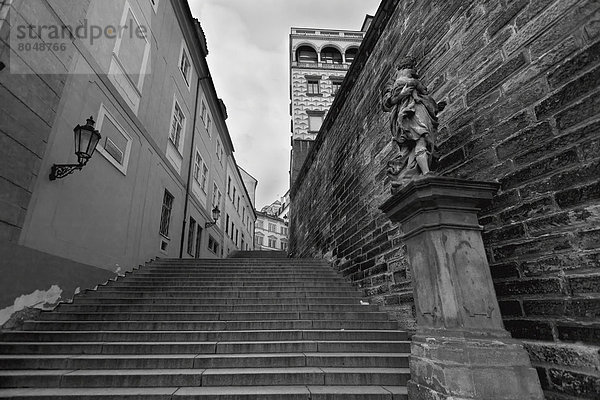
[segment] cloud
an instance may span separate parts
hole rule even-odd
[[[218,94],[227,105],[229,118],[227,123],[234,144],[236,161],[247,171],[259,180],[257,192],[257,209],[271,203],[288,190],[290,161],[289,70],[289,35],[291,26],[359,30],[366,14],[374,14],[379,4],[378,0],[189,0],[190,6],[195,17],[199,19],[207,37],[209,52],[208,61]]]

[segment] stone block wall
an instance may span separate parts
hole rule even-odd
[[[440,115],[440,174],[462,178],[498,181],[502,187],[492,205],[481,214],[485,244],[505,325],[513,336],[524,340],[548,399],[595,399],[600,391],[600,147],[600,4],[591,0],[435,0],[384,0],[292,190],[291,250],[296,257],[329,257],[341,274],[363,289],[365,295],[397,317],[408,330],[414,328],[410,266],[407,262],[400,227],[392,225],[377,208],[389,197],[389,184],[386,180],[386,162],[394,152],[390,142],[389,115],[381,112],[380,93],[399,60],[408,54],[418,57],[420,75],[435,99],[448,101],[448,108]]]
[[[51,1],[54,10],[45,2],[29,2],[25,0],[4,0],[0,6],[0,241],[17,242],[19,238],[37,175],[47,147],[48,138],[56,118],[56,113],[67,76],[74,48],[59,52],[49,51],[42,52],[35,58],[28,54],[11,47],[10,38],[11,29],[18,29],[15,24],[25,26],[61,25],[54,14],[55,10],[71,14],[77,19],[84,18],[90,0],[79,1],[75,7],[72,2],[57,0]],[[55,74],[41,74],[38,63],[44,63],[44,71],[55,70]]]

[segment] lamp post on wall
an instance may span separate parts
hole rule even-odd
[[[218,220],[219,220],[221,212],[217,205],[212,211],[212,214],[213,222],[206,222],[205,227],[205,228],[209,228],[216,225]]]
[[[63,178],[77,170],[81,170],[87,163],[94,153],[101,138],[100,133],[94,128],[95,122],[92,115],[84,126],[78,125],[74,128],[75,153],[78,158],[78,164],[55,164],[52,166],[49,178],[52,181]]]

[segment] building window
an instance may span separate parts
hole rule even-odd
[[[217,186],[215,182],[213,182],[213,193],[212,206],[221,208],[222,195]]]
[[[195,238],[196,226],[196,222],[191,216],[188,230],[187,252],[190,256],[194,256],[194,246],[196,241]]]
[[[342,64],[342,56],[340,52],[336,49],[332,47],[325,47],[321,52],[321,62],[329,64]]]
[[[132,144],[132,139],[102,104],[98,116],[97,129],[102,132],[102,139],[97,148],[100,153],[123,174],[126,175]]]
[[[240,209],[240,198],[238,195],[237,200],[237,204],[236,209],[239,215]]]
[[[262,229],[264,229],[263,221],[256,221],[256,227]]]
[[[236,194],[236,189],[234,186],[233,191],[232,204],[235,204]]]
[[[235,236],[235,245],[238,246],[239,238],[239,231],[240,230],[236,229]]]
[[[202,228],[199,224],[197,227],[196,239],[196,243],[195,247],[196,249],[195,254],[195,258],[200,258],[201,254],[201,241],[203,229]]]
[[[167,190],[165,190],[163,198],[160,226],[160,234],[168,238],[171,215],[174,198]]]
[[[271,223],[269,223],[268,226],[268,231],[271,232],[276,232],[276,225]]]
[[[281,227],[281,233],[282,235],[286,235],[287,237],[288,233],[288,228],[286,227]]]
[[[256,245],[261,246],[264,244],[264,237],[262,236],[256,236],[255,241],[256,239]]]
[[[176,149],[181,153],[182,143],[182,137],[185,121],[185,117],[178,102],[176,100],[173,113],[171,129],[169,139]]]
[[[180,59],[179,68],[185,81],[187,87],[190,88],[191,76],[191,65],[187,50],[186,50],[184,45],[182,44],[181,56]]]
[[[302,46],[297,49],[296,54],[296,58],[297,62],[306,63],[317,63],[318,61],[318,56],[316,51],[312,48],[308,46]]]
[[[218,139],[217,138],[216,151],[217,158],[222,165],[223,162],[223,153],[224,153],[222,144],[220,140]]]
[[[128,34],[118,35],[113,53],[118,59],[120,69],[124,72],[136,88],[141,92],[146,68],[148,62],[150,50],[150,43],[147,38],[144,27],[142,27],[129,4],[125,3],[124,13],[121,19],[121,26],[127,26],[134,32],[142,33],[140,34]],[[121,86],[117,85],[118,89]]]
[[[220,247],[217,241],[210,235],[209,236],[208,247],[211,252],[217,255],[219,254],[219,249]]]
[[[346,51],[345,56],[346,63],[352,63],[355,59],[358,52],[358,49],[356,48],[351,48]]]
[[[309,132],[314,133],[318,133],[320,130],[323,123],[323,114],[310,114],[308,115],[309,121]]]
[[[203,161],[202,166],[202,171],[200,180],[199,184],[200,183],[201,188],[205,194],[207,191],[207,185],[208,173],[209,171],[207,166]]]
[[[230,218],[229,214],[226,214],[226,228],[225,233],[228,234],[229,232],[229,228]]]
[[[307,94],[310,95],[316,95],[320,94],[320,81],[316,79],[311,79],[307,80]]]
[[[341,87],[342,82],[340,81],[332,81],[332,95],[335,96],[339,91]]]
[[[155,13],[157,12],[157,11],[159,0],[150,0],[150,2]]]
[[[277,239],[274,237],[269,237],[268,240],[268,247],[276,249],[277,247]]]
[[[200,184],[200,172],[202,167],[203,161],[200,153],[197,148],[196,151],[194,160],[193,177],[195,181],[199,184]]]
[[[288,247],[288,245],[285,241],[281,241],[280,244],[280,246],[281,250],[286,251]]]

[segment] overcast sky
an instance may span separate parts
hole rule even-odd
[[[289,183],[290,131],[289,102],[289,35],[291,26],[356,30],[360,29],[366,14],[375,15],[380,0],[189,0],[193,15],[199,19],[207,37],[209,53],[207,58],[218,95],[223,99],[227,107],[229,117],[227,123],[235,149],[235,156],[238,164],[258,180],[256,207],[260,209],[274,201],[288,190]]]

